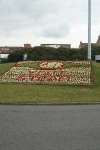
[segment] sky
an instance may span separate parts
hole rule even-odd
[[[88,0],[35,0],[0,0],[0,46],[21,46],[25,43],[30,43],[34,46],[41,44],[58,43],[71,44],[73,48],[74,47],[78,47],[80,42],[80,41],[85,42],[87,42],[87,28],[88,4]],[[100,34],[100,18],[99,14],[100,4],[100,0],[92,0],[92,42],[96,42],[97,39]]]

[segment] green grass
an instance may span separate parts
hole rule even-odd
[[[87,102],[96,102],[100,101],[100,64],[98,63],[93,63],[93,67],[95,74],[95,85],[89,87],[85,86],[70,86],[46,85],[38,85],[20,84],[4,83],[0,84],[0,103],[38,103],[61,103],[78,102],[82,102],[80,103]],[[10,67],[14,65],[15,64],[1,64],[0,67],[0,73],[2,73],[8,70],[9,70]]]
[[[15,65],[14,63],[7,63],[3,64],[0,64],[0,74],[2,74],[9,70],[9,69]]]

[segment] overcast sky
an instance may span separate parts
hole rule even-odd
[[[73,48],[74,47],[78,47],[80,41],[87,42],[87,11],[88,7],[87,6],[88,0],[36,0],[0,0],[0,45],[4,46],[9,45],[22,45],[25,43],[31,43],[34,47],[34,45],[38,45],[42,43],[71,43]],[[100,0],[92,0],[92,42],[96,42],[97,38],[100,33],[100,17],[99,13],[100,7]]]

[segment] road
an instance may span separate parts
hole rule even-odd
[[[100,105],[92,105],[90,106],[0,106],[0,150],[100,150]]]

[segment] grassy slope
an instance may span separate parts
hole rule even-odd
[[[2,74],[9,70],[13,65],[14,67],[14,63],[7,63],[3,64],[0,64],[0,74]]]
[[[56,86],[50,85],[39,85],[15,84],[10,84],[4,83],[6,84],[0,84],[0,102],[10,103],[11,102],[21,102],[30,103],[28,102],[36,103],[43,102],[48,103],[53,103],[58,102],[56,103],[62,102],[60,103],[67,102],[87,102],[92,101],[90,102],[100,101],[100,64],[98,64],[94,63],[93,66],[95,73],[96,78],[96,82],[94,86],[90,87],[82,87],[75,86],[77,87],[71,86],[60,86],[54,85]],[[4,65],[0,65],[0,73],[5,72],[5,70],[10,70],[7,68],[14,64],[2,64]]]

